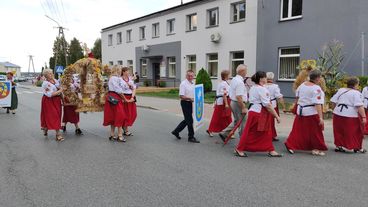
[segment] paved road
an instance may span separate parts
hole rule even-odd
[[[41,133],[39,123],[40,100],[41,96],[36,89],[19,88],[20,107],[17,115],[5,114],[5,110],[0,110],[0,206],[132,206],[367,206],[368,200],[367,155],[337,154],[331,150],[326,157],[314,157],[306,153],[287,155],[281,159],[269,158],[263,154],[254,153],[247,158],[238,158],[231,155],[236,141],[224,147],[217,144],[218,138],[209,138],[201,131],[197,135],[202,144],[192,144],[182,140],[175,140],[169,133],[182,118],[173,113],[144,109],[139,109],[139,116],[133,131],[135,135],[124,144],[107,141],[108,129],[102,126],[102,113],[81,114],[81,126],[85,134],[82,138],[75,136],[70,125],[64,142],[58,143],[54,140],[54,134],[50,133],[49,138],[44,138]],[[276,143],[276,148],[285,153],[282,143]],[[281,132],[281,139],[285,139],[287,132]],[[329,145],[332,150],[331,138],[328,138]],[[286,128],[291,126],[281,126]]]

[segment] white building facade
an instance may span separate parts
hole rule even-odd
[[[102,59],[104,64],[126,66],[138,73],[143,81],[150,85],[156,85],[164,81],[166,86],[178,86],[181,80],[185,79],[185,73],[189,68],[197,72],[202,68],[206,69],[210,75],[215,89],[222,70],[229,69],[234,76],[237,65],[245,63],[248,67],[248,74],[254,74],[256,66],[257,34],[257,15],[258,1],[228,0],[198,0],[161,11],[123,23],[102,29]]]

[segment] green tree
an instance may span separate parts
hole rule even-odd
[[[80,41],[74,37],[71,41],[70,43],[69,52],[69,64],[73,64],[78,60],[84,57],[83,52],[83,50],[80,44]]]
[[[50,57],[49,59],[49,63],[50,69],[54,69],[55,65],[55,61],[54,57]]]
[[[196,77],[196,84],[203,84],[204,86],[204,91],[205,93],[213,91],[212,90],[212,82],[210,77],[207,71],[203,68],[198,72],[198,73]]]
[[[67,55],[68,55],[69,44],[67,43],[65,39],[57,37],[55,41],[54,40],[53,52],[54,64],[50,65],[51,69],[55,67],[55,59],[56,61],[56,65],[59,65],[64,66],[64,69],[67,65],[65,55],[65,50]]]
[[[101,57],[102,59],[101,50],[101,40],[99,37],[94,43],[94,45],[91,51],[92,51],[93,54],[96,59],[102,60]]]

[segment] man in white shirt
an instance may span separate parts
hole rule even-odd
[[[242,120],[242,122],[240,126],[239,127],[239,137],[240,137],[243,131],[245,125],[246,119],[245,115],[247,114],[248,110],[245,104],[248,100],[247,94],[247,90],[244,81],[245,76],[246,78],[247,72],[247,66],[242,64],[237,67],[236,72],[237,70],[237,75],[233,78],[230,84],[230,87],[229,96],[231,100],[231,105],[230,103],[231,108],[234,118],[234,125],[227,128],[221,133],[219,135],[224,142],[226,138],[230,132],[239,121]]]
[[[194,100],[194,93],[195,85],[193,79],[194,81],[194,73],[192,70],[188,70],[186,74],[186,80],[182,81],[180,85],[179,94],[181,102],[180,102],[184,116],[184,120],[181,122],[179,124],[174,131],[171,132],[176,138],[180,140],[181,138],[179,134],[187,125],[188,128],[188,142],[196,143],[200,143],[194,136],[193,122],[192,111],[193,113],[193,108],[192,104]]]

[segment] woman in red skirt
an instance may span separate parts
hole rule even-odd
[[[367,117],[368,113],[368,86],[367,86],[363,88],[362,92],[364,107],[366,115]],[[368,123],[367,121],[364,127],[364,134],[367,135],[368,135]]]
[[[245,128],[241,136],[237,147],[235,151],[236,156],[245,157],[247,156],[244,151],[255,152],[268,152],[269,157],[282,157],[282,155],[276,152],[273,145],[273,141],[271,125],[271,119],[276,118],[277,122],[280,123],[280,118],[274,109],[270,101],[270,97],[269,92],[264,86],[267,82],[266,73],[262,71],[258,71],[255,75],[252,76],[252,81],[257,85],[252,86],[249,92],[249,97],[250,107],[246,124]]]
[[[56,130],[56,141],[63,141],[64,139],[60,133],[62,108],[61,107],[61,99],[62,89],[60,89],[60,85],[58,81],[54,77],[52,69],[46,69],[42,72],[46,79],[42,84],[43,94],[41,105],[41,127],[44,132],[44,135],[47,136],[49,130]]]
[[[120,77],[121,69],[116,66],[114,66],[111,71],[111,75],[108,82],[108,92],[105,103],[104,108],[104,119],[103,126],[110,126],[110,135],[109,140],[113,140],[116,139],[121,142],[126,142],[126,138],[123,136],[123,132],[122,128],[127,119],[124,109],[123,102],[128,102],[128,101],[123,94],[122,81]],[[118,138],[115,137],[115,128],[118,128]]]
[[[123,103],[124,113],[126,114],[127,118],[123,125],[124,135],[126,136],[130,136],[134,135],[128,130],[128,127],[131,127],[134,123],[137,117],[136,97],[135,96],[136,90],[136,86],[134,83],[133,79],[130,78],[129,73],[129,68],[125,67],[122,68],[121,76],[122,82],[121,80],[122,85],[121,85],[125,99],[129,101]]]
[[[279,103],[280,103],[282,107],[284,112],[285,112],[285,105],[284,101],[283,96],[280,91],[280,89],[278,85],[273,83],[274,75],[274,73],[272,72],[268,72],[266,73],[267,77],[267,84],[264,86],[269,90],[270,94],[270,97],[272,105],[279,116],[278,102]],[[275,126],[275,119],[272,119],[271,124],[272,131],[273,137],[273,141],[279,141],[278,137],[277,139],[277,134]]]
[[[66,126],[68,122],[69,122],[75,125],[75,134],[78,135],[84,135],[79,127],[79,123],[80,119],[79,112],[76,112],[77,108],[77,106],[73,105],[69,105],[68,98],[66,97],[64,97],[63,115],[63,119],[62,128],[63,132],[66,132]],[[77,79],[73,79],[73,83],[71,83],[71,90],[76,93],[79,89],[80,86],[79,85],[77,81],[79,81]]]
[[[341,88],[331,99],[335,106],[333,113],[333,121],[334,143],[336,147],[335,152],[344,152],[347,150],[357,152],[366,153],[367,151],[362,148],[363,140],[364,136],[363,131],[364,125],[366,122],[366,115],[364,111],[362,95],[357,89],[359,85],[359,81],[356,77],[352,77],[347,80],[347,88]]]
[[[321,72],[318,70],[314,70],[309,73],[309,81],[305,82],[299,86],[296,91],[297,105],[297,112],[296,116],[294,120],[293,127],[291,132],[285,143],[287,149],[290,154],[294,154],[294,150],[300,150],[311,151],[313,155],[322,156],[326,155],[323,151],[327,151],[327,147],[325,143],[323,133],[324,127],[324,123],[322,111],[322,107],[324,103],[324,93],[321,88],[321,87],[317,85],[321,79]]]
[[[221,72],[221,77],[222,81],[218,85],[216,93],[215,105],[212,118],[209,127],[206,132],[207,132],[210,137],[213,137],[213,133],[217,133],[222,131],[226,128],[231,124],[232,120],[230,104],[231,99],[228,96],[228,94],[230,87],[229,83],[227,82],[229,78],[229,74],[230,74],[228,70],[225,70]]]

